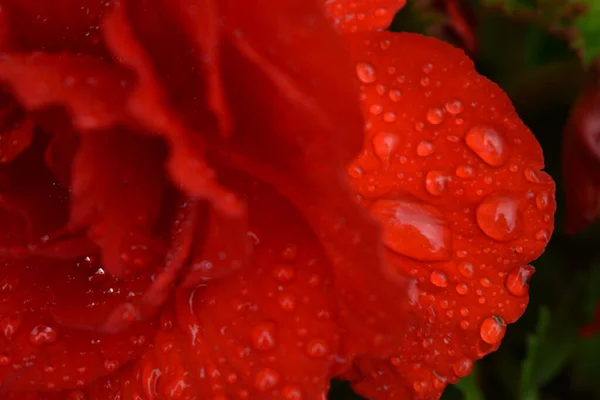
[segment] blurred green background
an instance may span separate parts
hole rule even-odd
[[[556,230],[545,254],[532,264],[537,268],[530,287],[531,302],[524,316],[509,328],[500,350],[479,361],[471,375],[446,390],[442,400],[543,400],[600,399],[600,334],[585,339],[578,331],[593,319],[595,307],[600,300],[600,223],[577,235],[566,235],[564,228],[564,197],[561,172],[561,148],[562,134],[570,110],[584,83],[584,78],[593,61],[600,53],[600,0],[407,0],[408,4],[396,17],[391,29],[395,31],[410,31],[436,36],[453,44],[469,48],[451,26],[452,20],[447,11],[448,2],[459,4],[475,39],[476,49],[472,54],[479,72],[499,84],[512,100],[520,116],[536,135],[544,150],[547,170],[557,182],[558,209]],[[333,382],[330,399],[359,399],[344,382]]]

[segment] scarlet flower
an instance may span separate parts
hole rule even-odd
[[[3,0],[0,72],[3,89],[0,140],[0,255],[4,264],[0,277],[0,395],[5,398],[92,399],[324,399],[333,376],[351,380],[356,390],[370,398],[437,399],[446,385],[470,373],[473,361],[498,348],[507,325],[522,314],[528,301],[527,283],[534,269],[526,265],[543,251],[553,228],[554,183],[543,171],[542,152],[530,131],[521,123],[504,92],[476,73],[472,63],[462,52],[436,40],[417,35],[382,32],[405,0],[282,0],[59,1]]]

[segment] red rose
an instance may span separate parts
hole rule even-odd
[[[477,74],[464,53],[436,40],[416,35],[382,32],[405,1],[208,0],[44,1],[2,0],[1,67],[3,128],[0,132],[0,253],[5,264],[0,277],[0,393],[7,398],[132,399],[316,399],[325,397],[331,377],[349,378],[358,391],[371,398],[438,398],[446,384],[468,374],[474,360],[498,348],[507,323],[516,320],[526,308],[530,261],[540,254],[552,233],[554,182],[543,172],[541,149],[499,88]]]

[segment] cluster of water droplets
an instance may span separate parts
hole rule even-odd
[[[384,224],[384,244],[389,250],[416,260],[427,262],[449,261],[453,259],[463,259],[468,255],[466,250],[453,251],[452,231],[443,213],[434,206],[408,197],[402,198],[389,199],[377,198],[369,203],[370,212]],[[437,107],[428,108],[422,122],[416,122],[414,128],[416,132],[424,132],[428,123],[432,130],[453,119],[455,126],[464,126],[463,136],[448,135],[446,140],[457,145],[464,145],[475,157],[472,162],[457,166],[453,175],[438,168],[423,172],[425,191],[435,198],[446,194],[449,182],[473,180],[478,177],[478,164],[488,171],[505,167],[511,158],[511,143],[500,129],[488,124],[469,125],[461,115],[467,109],[461,100],[454,98]],[[492,193],[484,196],[484,191],[479,189],[474,193],[483,196],[476,207],[466,209],[467,214],[473,212],[478,228],[490,239],[497,242],[508,242],[519,239],[523,229],[523,208],[527,207],[523,200],[510,193]],[[375,85],[375,91],[381,96],[387,94],[392,103],[402,99],[402,90],[396,86],[405,82],[407,78],[403,75],[396,75],[394,88],[388,89],[378,81],[379,74],[386,75],[381,80],[390,81],[389,76],[398,73],[393,66],[382,72],[369,62],[361,62],[356,64],[356,73],[360,83],[366,87]],[[452,285],[457,294],[463,296],[473,292],[481,305],[487,303],[482,289],[475,289],[468,282],[475,278],[475,268],[470,262],[458,261],[457,270],[465,282],[451,284],[447,274],[441,270],[432,270],[428,280],[435,288],[447,288]],[[373,151],[387,169],[402,142],[401,134],[395,131],[392,123],[388,131],[373,134],[368,132],[374,124],[367,122],[367,133],[372,139]],[[506,292],[515,297],[527,296],[528,282],[535,269],[530,266],[520,266],[506,273],[497,273],[503,279]],[[498,344],[504,336],[506,324],[499,315],[491,315],[479,321],[479,336],[484,344],[492,346]],[[436,145],[432,140],[422,139],[415,147],[416,156],[424,159],[436,155]],[[545,212],[549,204],[548,192],[541,191],[534,195],[536,211],[542,213],[544,221],[550,221],[551,215]],[[430,87],[440,85],[428,75],[434,70],[434,64],[428,63],[421,68],[425,75],[418,81],[427,96]],[[521,173],[525,180],[533,184],[540,183],[539,174],[529,167],[521,172],[518,164],[510,164],[507,169],[512,173]],[[390,118],[383,118],[387,114],[393,114],[394,110],[386,112],[384,106],[374,102],[368,109],[367,120],[374,117],[382,118],[384,122],[395,122]],[[454,366],[454,371],[458,377],[464,377],[472,371],[473,360],[463,356]],[[349,175],[356,179],[365,178],[365,172],[357,163],[349,168]],[[535,233],[535,238],[543,246],[549,239],[549,232],[543,229]],[[484,290],[493,284],[488,278],[482,278],[479,283]],[[471,323],[465,318],[460,324],[462,329],[471,329]],[[460,314],[467,318],[471,311],[466,307],[460,307]],[[415,390],[420,392],[427,383],[415,382]],[[490,185],[495,181],[491,175],[483,178],[484,183]],[[400,164],[408,163],[408,158],[402,155],[396,158]],[[514,251],[521,254],[524,250],[522,246],[516,246]],[[389,43],[381,42],[380,47],[384,50],[389,47]],[[457,189],[456,194],[464,194],[464,189]],[[514,145],[520,144],[520,140],[514,139]]]

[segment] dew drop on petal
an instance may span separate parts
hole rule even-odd
[[[306,346],[306,351],[309,356],[313,358],[322,358],[328,355],[329,351],[329,347],[325,341],[320,339],[316,339],[308,342]]]
[[[484,161],[491,166],[498,167],[502,165],[507,161],[509,154],[508,145],[503,135],[493,128],[483,125],[476,125],[469,130],[465,137],[465,141],[468,147]]]
[[[373,148],[375,153],[383,162],[388,163],[391,155],[395,152],[398,146],[399,142],[398,136],[392,133],[388,132],[380,132],[373,137]]]
[[[518,210],[519,207],[517,201],[507,196],[495,195],[491,195],[484,199],[477,208],[476,217],[478,225],[485,234],[491,238],[500,241],[506,241],[514,239],[519,227],[520,222]]]
[[[460,377],[464,377],[468,376],[471,372],[473,367],[473,362],[470,358],[465,357],[463,358],[462,358],[454,364],[453,369],[457,376]]]
[[[440,271],[433,271],[430,275],[430,282],[434,285],[438,287],[447,287],[448,285],[446,274]]]
[[[506,285],[507,291],[511,294],[515,296],[525,296],[528,292],[529,285],[528,283],[530,278],[533,274],[535,270],[532,266],[527,265],[515,268],[508,273],[506,279]]]
[[[464,283],[460,283],[456,285],[456,292],[461,295],[464,295],[468,293],[469,289],[468,285],[467,285]]]
[[[442,123],[444,119],[444,110],[443,110],[439,108],[432,108],[428,110],[427,115],[427,121],[433,125],[437,125]]]
[[[51,327],[43,325],[37,325],[30,331],[29,340],[33,345],[37,345],[50,344],[55,343],[57,339],[57,334],[56,330]]]
[[[456,171],[456,175],[460,178],[465,179],[470,179],[474,177],[475,175],[475,170],[473,167],[466,165],[462,166],[457,167]]]
[[[542,229],[535,233],[536,240],[540,241],[541,242],[545,242],[549,241],[550,237],[550,233],[546,230]]]
[[[287,283],[293,280],[295,275],[294,270],[291,266],[287,265],[277,265],[273,270],[273,275],[277,281],[278,281],[282,283]]]
[[[284,387],[282,391],[283,399],[286,400],[302,400],[303,396],[301,390],[295,387],[287,386],[285,387]]]
[[[276,345],[276,341],[275,337],[276,333],[276,327],[275,323],[271,322],[265,322],[257,325],[252,329],[251,334],[252,344],[257,350],[266,351],[273,349]]]
[[[390,99],[391,100],[395,102],[399,101],[402,95],[401,91],[397,89],[392,89],[391,91],[390,89],[388,96]]]
[[[422,261],[437,261],[448,260],[451,255],[451,233],[448,223],[441,212],[433,206],[411,199],[400,199],[394,200],[378,199],[370,207],[370,212],[383,224],[383,244],[394,252]]]
[[[446,182],[448,178],[444,173],[440,171],[432,170],[427,173],[425,180],[425,187],[428,193],[434,196],[441,196],[445,190],[446,186]]]
[[[435,148],[434,147],[432,143],[426,140],[423,140],[418,143],[416,151],[418,156],[422,157],[426,157],[434,153]]]
[[[255,386],[258,390],[262,392],[266,392],[274,388],[279,382],[280,378],[280,374],[276,371],[272,369],[268,368],[264,368],[257,373],[255,377]]]
[[[0,331],[6,341],[10,342],[19,328],[21,324],[21,319],[17,317],[4,317],[0,322]]]
[[[474,272],[474,268],[472,264],[468,262],[460,262],[457,267],[458,271],[464,276],[468,278],[474,277],[473,276]]]
[[[460,100],[455,99],[448,101],[445,105],[445,110],[449,113],[455,115],[456,115],[462,112],[464,108],[463,104]]]
[[[356,64],[356,70],[357,76],[361,82],[366,83],[371,83],[375,82],[376,78],[376,73],[375,69],[372,65],[368,63],[361,62]]]
[[[506,326],[501,318],[497,316],[493,316],[485,319],[481,325],[480,330],[480,336],[483,341],[489,344],[496,344],[501,341],[504,335],[506,330]]]

